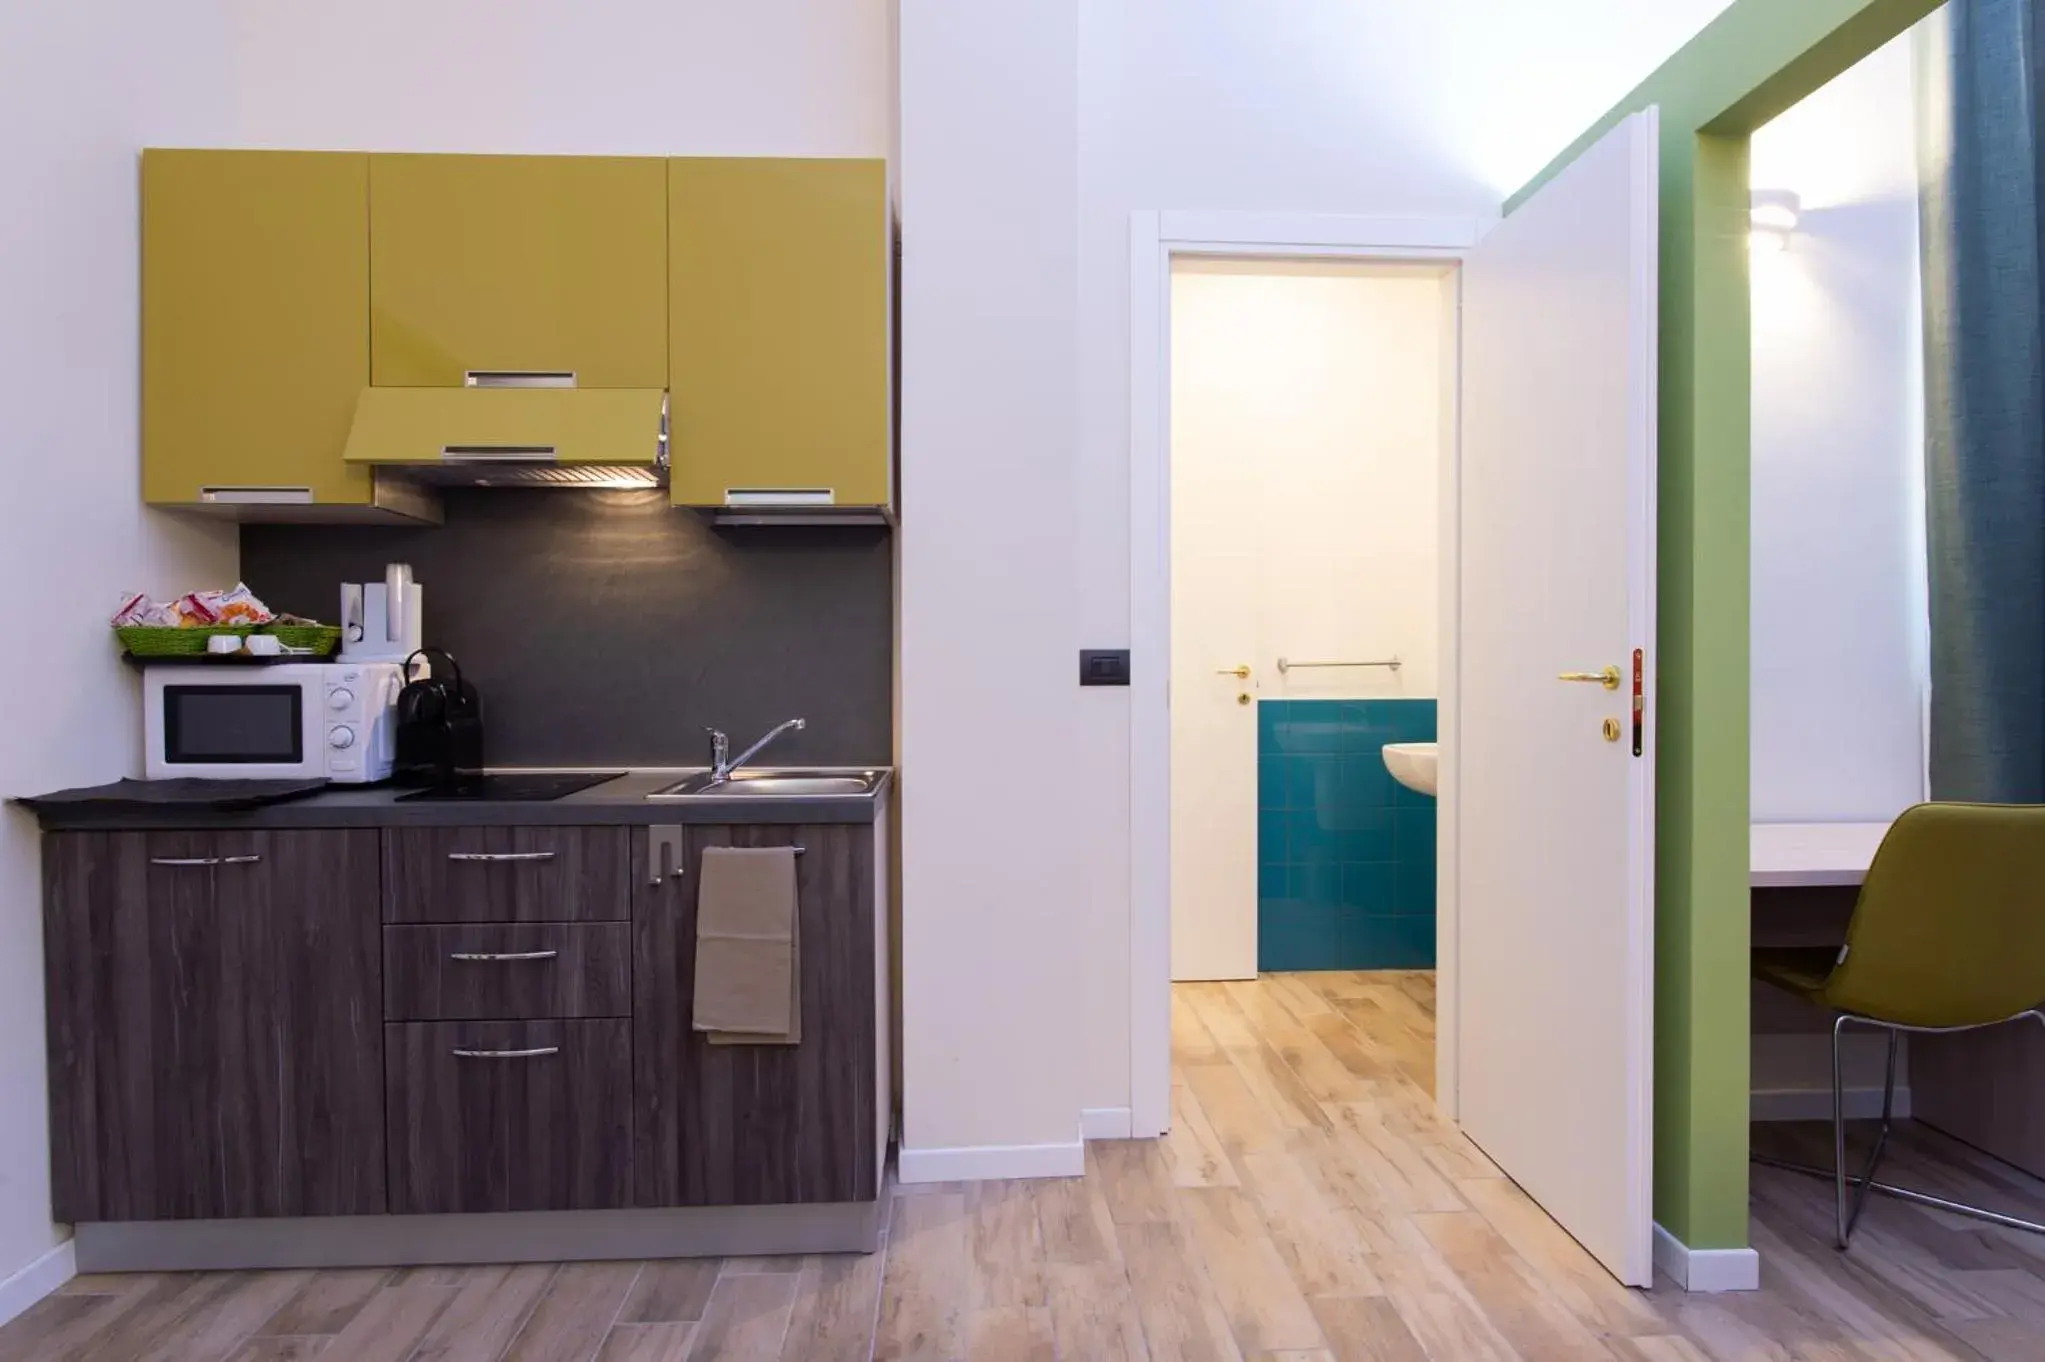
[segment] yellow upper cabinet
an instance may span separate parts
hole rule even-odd
[[[379,386],[460,386],[469,371],[573,371],[578,386],[662,388],[667,376],[667,200],[664,161],[655,158],[428,155],[389,154],[370,157],[372,381]]]
[[[820,504],[885,508],[892,503],[890,362],[891,246],[884,162],[876,160],[693,158],[669,162],[669,385],[671,392],[671,493],[675,505]]]
[[[143,493],[147,502],[176,505],[245,498],[362,506],[373,500],[370,470],[346,466],[342,457],[358,392],[368,380],[368,159],[352,154],[176,150],[145,151],[141,174],[141,325]]]

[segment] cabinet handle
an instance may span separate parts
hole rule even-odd
[[[150,863],[157,866],[174,867],[208,867],[222,865],[233,865],[254,864],[261,861],[261,856],[256,854],[219,857],[152,857]]]
[[[449,861],[498,863],[505,862],[540,862],[553,860],[557,854],[552,851],[530,851],[497,853],[477,852],[455,852],[446,854]]]
[[[550,960],[558,957],[558,950],[546,949],[533,951],[493,953],[469,952],[452,952],[449,957],[452,961],[467,962],[513,962]]]
[[[472,388],[574,388],[578,386],[576,372],[563,370],[466,370],[464,377],[464,386]]]
[[[520,1059],[551,1056],[559,1053],[558,1045],[525,1049],[505,1050],[480,1050],[460,1048],[453,1048],[451,1053],[454,1057],[473,1059]]]

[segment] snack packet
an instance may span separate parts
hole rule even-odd
[[[233,589],[225,592],[203,593],[215,614],[214,623],[226,625],[260,625],[270,623],[274,615],[261,600],[243,583],[237,583]]]
[[[126,597],[110,622],[114,627],[145,626],[167,627],[178,625],[177,613],[171,606],[156,602],[143,593],[134,593]]]
[[[273,618],[272,611],[244,584],[238,583],[232,590],[189,593],[168,604],[157,603],[140,592],[127,596],[111,621],[115,627],[138,625],[165,627],[252,626],[270,623]]]

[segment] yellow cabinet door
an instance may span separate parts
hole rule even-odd
[[[669,285],[672,499],[677,505],[716,506],[787,496],[792,505],[828,494],[833,505],[874,507],[891,505],[890,238],[884,162],[875,160],[692,158],[669,162]]]
[[[372,381],[379,386],[460,386],[469,372],[573,372],[578,386],[661,388],[667,372],[665,164],[658,158],[490,156],[389,154],[370,158]]]
[[[276,489],[286,498],[309,491],[315,504],[364,505],[372,500],[372,473],[345,465],[342,457],[358,393],[368,380],[368,164],[366,156],[334,153],[147,150],[141,172],[141,432],[144,499],[157,504],[191,504],[252,489]]]

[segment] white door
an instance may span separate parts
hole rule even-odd
[[[1257,725],[1259,546],[1254,509],[1259,495],[1256,434],[1239,405],[1204,398],[1229,391],[1228,354],[1211,345],[1189,343],[1176,310],[1172,350],[1170,779],[1171,911],[1171,975],[1174,980],[1254,979],[1257,971]]]
[[[1653,110],[1629,118],[1500,223],[1465,264],[1460,520],[1460,723],[1453,755],[1457,796],[1459,1117],[1468,1135],[1623,1283],[1651,1284],[1653,746],[1634,697],[1654,695],[1658,119]],[[1562,678],[1610,671],[1618,687]]]

